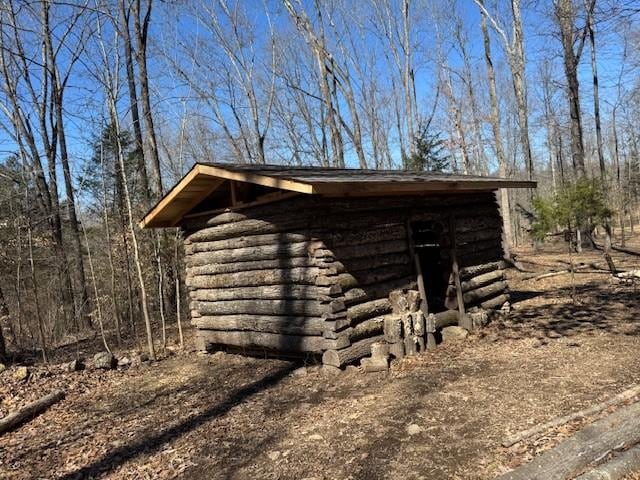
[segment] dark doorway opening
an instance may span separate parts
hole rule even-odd
[[[444,229],[442,223],[435,221],[423,221],[411,223],[412,237],[414,251],[420,266],[429,312],[434,313],[446,310],[445,302],[451,271],[448,259],[443,258],[443,252],[445,240],[443,233]]]

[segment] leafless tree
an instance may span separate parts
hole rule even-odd
[[[578,73],[578,67],[588,31],[588,27],[582,28],[577,27],[577,12],[573,0],[554,0],[554,12],[559,28],[563,54],[563,61],[566,80],[571,126],[571,145],[573,166],[578,175],[582,176],[586,175],[583,129],[581,117],[580,96]],[[595,0],[590,0],[588,8],[591,13],[595,4]]]
[[[495,16],[491,15],[485,7],[483,0],[474,0],[501,40],[511,70],[513,87],[517,107],[518,121],[520,132],[520,142],[528,178],[532,179],[534,175],[534,163],[530,144],[528,102],[525,67],[526,65],[524,49],[524,36],[522,24],[520,0],[510,0],[512,19],[511,34],[507,34],[507,29],[499,23]]]
[[[60,6],[69,16],[63,30],[54,36],[51,25],[51,7],[56,4],[48,0],[34,2],[19,8],[14,0],[9,0],[0,7],[0,34],[1,38],[0,69],[2,77],[2,90],[6,100],[0,106],[5,121],[2,125],[5,132],[12,138],[29,163],[28,171],[36,186],[38,204],[42,214],[50,224],[50,230],[55,249],[63,303],[67,323],[79,326],[79,316],[85,321],[85,326],[90,326],[90,320],[87,314],[88,300],[74,192],[64,125],[64,94],[73,68],[82,53],[84,38],[84,24],[85,4],[70,7],[65,4]],[[77,305],[74,301],[72,282],[67,266],[67,250],[63,244],[62,215],[58,189],[58,161],[62,166],[66,192],[66,200],[73,247],[70,251],[78,300]],[[41,158],[45,158],[47,163],[47,174],[44,169]],[[60,60],[63,51],[65,61]]]

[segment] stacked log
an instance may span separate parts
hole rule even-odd
[[[499,308],[504,304],[509,301],[508,288],[505,278],[504,270],[506,266],[505,262],[501,261],[495,261],[463,268],[460,272],[463,299],[466,309],[477,307],[487,310]],[[447,292],[447,297],[445,304],[449,309],[453,309],[457,308],[457,302],[456,289],[454,285],[450,285]]]
[[[417,288],[413,262],[410,256],[406,225],[409,218],[431,218],[441,220],[451,213],[459,217],[458,227],[462,273],[475,264],[467,262],[474,255],[486,263],[494,259],[491,252],[500,246],[500,220],[493,195],[480,193],[467,195],[354,199],[332,199],[300,196],[282,204],[263,205],[242,211],[194,216],[185,222],[186,281],[191,299],[192,321],[199,331],[198,341],[203,348],[212,344],[286,352],[327,352],[328,365],[343,366],[369,354],[371,343],[385,339],[387,317],[394,314],[390,291],[399,290],[406,293]],[[478,296],[476,290],[494,285],[499,279],[476,278],[496,268],[465,276],[465,287],[477,303],[496,301],[500,296]],[[403,327],[412,336],[428,337],[429,322],[415,311],[405,311]],[[391,355],[400,355],[398,345],[392,346]],[[419,350],[425,346],[416,340],[414,349]]]

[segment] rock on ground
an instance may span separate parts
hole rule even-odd
[[[111,369],[115,368],[117,364],[117,360],[115,358],[111,353],[107,352],[98,352],[93,358],[94,367],[100,369]]]
[[[63,366],[65,371],[68,372],[82,371],[85,367],[84,363],[82,359],[77,359],[67,363]]]
[[[459,341],[463,340],[468,337],[469,333],[466,329],[458,326],[451,326],[445,327],[442,331],[442,341],[446,343],[447,342],[452,342]]]
[[[415,424],[411,424],[406,427],[406,429],[407,433],[411,436],[416,435],[422,432],[424,430],[419,425]]]
[[[20,366],[14,371],[13,376],[17,381],[25,381],[29,378],[30,373],[29,369],[25,366]]]
[[[127,357],[123,357],[118,359],[117,364],[119,367],[123,367],[128,366],[131,364],[131,360]]]

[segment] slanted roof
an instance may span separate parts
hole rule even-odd
[[[178,225],[183,218],[206,200],[209,208],[231,209],[280,200],[296,194],[335,196],[367,196],[492,191],[501,188],[535,188],[536,182],[501,178],[431,172],[422,172],[391,170],[375,170],[264,165],[243,165],[212,163],[197,163],[145,216],[139,224],[143,228],[171,227]]]

